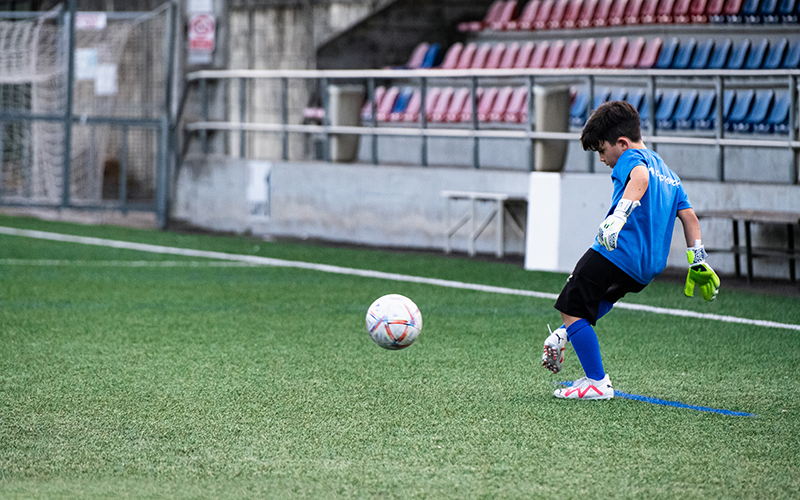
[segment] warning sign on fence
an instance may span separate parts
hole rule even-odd
[[[215,44],[215,16],[207,13],[192,14],[189,19],[188,42],[189,53],[187,61],[191,64],[207,64],[211,62]]]

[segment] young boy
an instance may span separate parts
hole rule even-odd
[[[642,141],[639,114],[632,105],[623,101],[613,101],[599,106],[586,123],[581,136],[583,150],[598,151],[600,160],[612,168],[613,193],[611,209],[599,229],[595,242],[578,262],[554,305],[561,313],[564,324],[552,333],[544,342],[543,366],[555,373],[560,372],[566,343],[571,342],[586,375],[568,387],[558,389],[553,393],[558,398],[593,399],[611,399],[614,394],[611,382],[603,367],[598,341],[593,327],[626,293],[638,293],[666,267],[676,217],[681,221],[688,249],[689,272],[684,293],[691,298],[696,283],[700,288],[704,299],[709,302],[715,298],[720,284],[718,276],[705,262],[707,256],[702,243],[699,222],[679,178],[654,151],[648,150]]]

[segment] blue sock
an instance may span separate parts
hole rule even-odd
[[[614,304],[610,302],[603,300],[599,302],[599,305],[597,319],[598,320],[600,319],[612,309]]]
[[[570,325],[567,329],[568,338],[572,344],[587,377],[597,380],[603,379],[605,375],[600,352],[599,345],[595,331],[587,320],[581,319]]]

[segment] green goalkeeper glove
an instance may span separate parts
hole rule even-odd
[[[698,240],[694,247],[687,249],[687,258],[690,265],[686,281],[684,293],[688,297],[693,297],[695,285],[699,286],[702,296],[706,302],[710,302],[716,298],[720,287],[720,279],[716,273],[706,262],[707,255],[702,244]]]

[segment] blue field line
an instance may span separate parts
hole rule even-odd
[[[690,405],[676,401],[672,401],[635,394],[631,394],[614,389],[614,397],[644,402],[652,404],[681,408],[714,413],[730,416],[751,417],[758,417],[758,415],[746,412],[740,412],[695,405]],[[560,385],[572,386],[572,381],[562,381]]]

